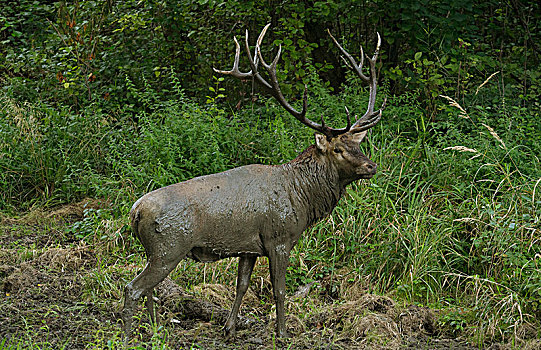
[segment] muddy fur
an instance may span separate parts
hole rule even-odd
[[[252,271],[258,257],[267,257],[273,289],[273,296],[276,306],[276,335],[287,338],[285,318],[285,278],[290,252],[306,229],[327,216],[332,212],[349,184],[360,179],[369,179],[376,173],[377,165],[362,153],[359,146],[366,133],[350,131],[331,139],[319,134],[315,135],[316,144],[309,147],[296,158],[290,162],[277,166],[255,164],[243,166],[219,173],[202,176],[155,190],[138,199],[133,205],[129,215],[133,233],[144,247],[147,263],[142,272],[126,285],[123,311],[126,339],[130,337],[133,316],[140,299],[153,293],[154,288],[167,277],[183,259],[190,258],[199,262],[211,262],[226,258],[239,257],[236,295],[230,315],[225,324],[225,332],[234,336],[237,316],[244,295],[248,288]],[[147,307],[153,320],[152,299],[147,297]]]

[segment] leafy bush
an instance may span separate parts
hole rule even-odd
[[[285,93],[300,93],[314,69],[334,91],[339,91],[347,76],[336,49],[325,32],[328,27],[353,54],[361,44],[368,53],[374,49],[376,31],[383,35],[382,52],[378,69],[390,80],[389,87],[393,95],[415,90],[426,115],[430,119],[437,117],[438,94],[447,94],[460,101],[469,99],[478,85],[494,73],[499,72],[498,78],[505,84],[506,98],[516,99],[523,105],[540,107],[537,100],[540,90],[539,54],[540,10],[538,2],[528,1],[519,6],[517,1],[509,4],[492,1],[474,3],[463,0],[453,2],[433,1],[371,2],[283,2],[270,5],[263,1],[242,2],[193,1],[173,2],[143,2],[130,0],[121,2],[86,1],[43,3],[32,1],[5,2],[0,7],[2,21],[0,71],[9,83],[5,85],[12,97],[20,101],[39,99],[53,103],[66,103],[78,109],[100,100],[106,109],[113,110],[126,103],[125,76],[129,76],[137,88],[144,88],[143,74],[153,73],[147,77],[163,96],[168,94],[166,74],[170,66],[176,67],[179,80],[189,96],[201,97],[197,90],[212,80],[212,67],[229,67],[233,54],[232,36],[244,37],[245,29],[249,30],[252,44],[262,27],[269,22],[273,25],[263,46],[264,56],[270,56],[278,44],[282,44],[281,78]],[[241,86],[226,80],[230,102],[251,88],[251,83]]]

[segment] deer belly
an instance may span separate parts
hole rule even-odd
[[[247,252],[236,251],[222,250],[214,248],[198,247],[194,247],[186,256],[198,262],[212,262],[226,258],[231,257],[235,257],[246,254],[260,256],[262,255],[261,252],[245,251]]]
[[[187,255],[187,257],[199,262],[213,262],[222,259],[221,255],[220,254],[213,251],[213,249],[201,247],[194,247]]]

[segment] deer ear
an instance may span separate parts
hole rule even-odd
[[[353,141],[357,143],[361,143],[367,134],[368,130],[365,131],[364,131],[356,133],[353,134]]]
[[[315,133],[314,136],[315,136],[315,140],[316,146],[321,152],[325,152],[328,146],[328,142],[326,138],[327,137],[323,135],[318,133]]]

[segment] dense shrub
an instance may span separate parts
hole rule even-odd
[[[104,99],[109,110],[130,101],[124,88],[124,79],[127,74],[138,88],[144,86],[143,75],[165,96],[168,84],[163,77],[172,65],[188,95],[202,98],[197,91],[212,80],[212,66],[227,67],[232,63],[233,49],[232,36],[243,37],[246,29],[251,33],[251,44],[265,23],[273,23],[264,45],[265,56],[270,54],[278,43],[283,47],[282,63],[285,92],[300,92],[314,68],[335,91],[346,81],[346,71],[324,29],[329,28],[353,54],[361,43],[369,53],[375,47],[375,31],[382,33],[383,39],[380,70],[389,82],[390,92],[398,94],[416,90],[425,114],[432,119],[436,119],[439,94],[445,94],[462,101],[471,99],[477,86],[496,71],[511,105],[540,107],[537,98],[540,93],[540,10],[538,2],[461,1],[339,2],[317,1],[275,2],[159,1],[77,1],[73,2],[27,1],[7,1],[0,5],[0,20],[4,21],[0,34],[0,72],[7,79],[11,95],[19,100],[38,98],[56,103],[69,103],[74,109]],[[250,83],[240,89],[236,83],[226,82],[230,100],[237,102],[237,93],[252,89]],[[486,96],[474,96],[484,106]]]

